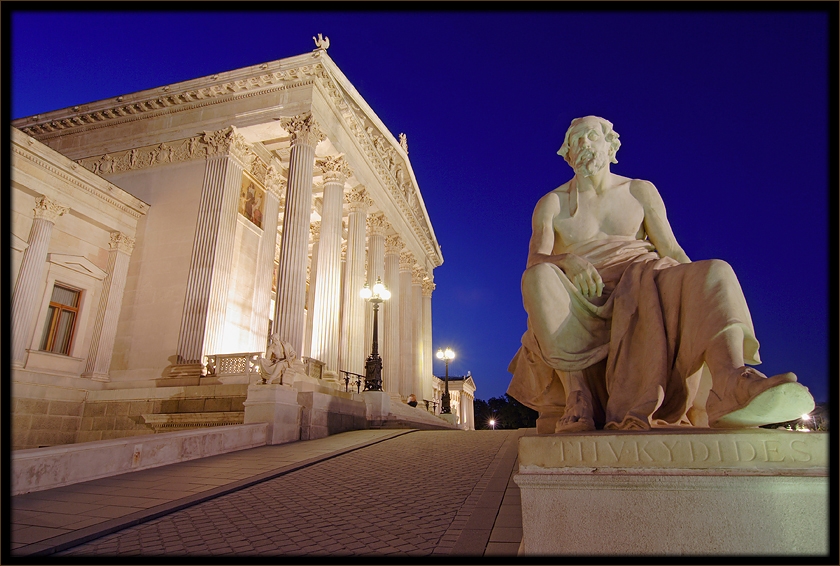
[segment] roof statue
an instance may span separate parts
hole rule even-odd
[[[399,143],[402,148],[405,152],[407,155],[408,153],[407,137],[405,133],[400,133],[399,136]]]
[[[312,40],[313,39],[316,45],[317,50],[321,50],[325,51],[329,48],[330,44],[329,38],[323,36],[320,32],[317,37],[313,36]]]

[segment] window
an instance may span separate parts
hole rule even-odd
[[[80,291],[56,284],[53,289],[40,346],[41,350],[64,355],[69,355],[78,312]]]

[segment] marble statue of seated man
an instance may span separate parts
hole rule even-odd
[[[266,353],[266,357],[260,357],[258,361],[259,365],[259,371],[263,382],[283,384],[283,377],[287,370],[291,369],[297,358],[296,353],[290,343],[281,340],[278,334],[274,333],[271,337],[269,346]]]
[[[792,372],[768,377],[747,365],[760,363],[751,317],[739,283],[731,267],[720,259],[691,262],[674,237],[661,197],[651,182],[620,176],[609,171],[621,142],[609,121],[589,116],[573,120],[559,152],[574,170],[574,178],[542,197],[534,208],[527,266],[522,278],[523,301],[529,324],[509,369],[513,377],[507,393],[542,414],[557,417],[555,432],[589,431],[598,428],[632,430],[678,425],[741,428],[790,420],[814,409],[813,398]]]

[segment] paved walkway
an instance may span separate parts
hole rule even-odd
[[[73,556],[348,555],[515,555],[521,539],[521,514],[518,489],[510,477],[515,471],[518,438],[527,431],[439,431],[369,430],[354,431],[317,440],[256,448],[13,497],[11,542],[13,556],[55,554]]]

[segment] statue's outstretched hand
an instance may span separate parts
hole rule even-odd
[[[601,296],[604,284],[600,275],[592,264],[579,256],[572,254],[566,254],[565,258],[559,263],[559,266],[584,297],[589,298],[597,296]]]

